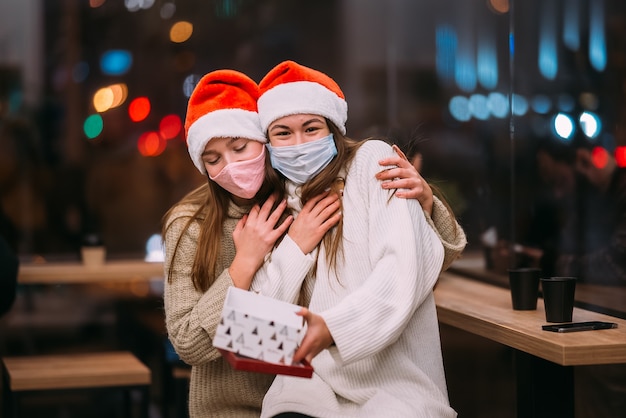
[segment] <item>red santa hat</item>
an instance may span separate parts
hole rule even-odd
[[[313,114],[326,117],[336,125],[342,133],[346,133],[345,124],[347,120],[347,104],[343,93],[335,81],[326,74],[291,61],[284,61],[273,68],[262,80],[259,84],[260,94],[258,101],[258,110],[263,131],[266,132],[270,124],[276,120],[283,117],[296,114]]]
[[[258,86],[254,81],[244,74],[233,70],[218,70],[204,75],[196,86],[189,99],[185,123],[185,131],[189,154],[194,164],[202,174],[207,174],[202,159],[202,154],[207,144],[212,138],[225,137],[239,137],[258,141],[263,143],[267,142],[257,112]]]

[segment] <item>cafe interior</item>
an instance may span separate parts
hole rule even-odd
[[[327,73],[339,83],[348,101],[347,134],[354,139],[377,137],[396,144],[414,161],[422,176],[451,207],[468,240],[462,255],[440,276],[435,292],[449,401],[460,417],[619,417],[626,409],[626,2],[620,0],[144,0],[3,0],[0,4],[0,234],[20,261],[15,300],[0,319],[0,355],[3,359],[2,411],[19,411],[21,417],[111,417],[124,416],[185,417],[189,366],[180,360],[168,340],[163,311],[164,272],[161,230],[163,214],[187,193],[207,180],[191,164],[185,140],[184,123],[188,98],[202,75],[222,67],[242,71],[258,82],[268,70],[283,60],[293,60]],[[539,268],[543,277],[576,276],[573,322],[598,320],[618,324],[615,329],[565,333],[548,332],[541,287],[535,310],[513,310],[507,271],[518,268]],[[60,375],[41,386],[18,386],[16,361],[63,357],[68,371],[81,357],[102,353],[78,368],[87,375],[97,363],[109,370],[107,353],[125,352],[143,368],[145,378],[104,385],[96,375],[92,384],[64,386]]]

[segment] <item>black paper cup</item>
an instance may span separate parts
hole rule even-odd
[[[541,283],[547,322],[552,322],[559,323],[572,321],[573,311],[575,297],[576,277],[550,277],[548,278],[541,278]]]
[[[541,272],[541,270],[537,268],[521,268],[517,269],[512,269],[508,270],[512,302],[512,306],[514,310],[536,310]]]

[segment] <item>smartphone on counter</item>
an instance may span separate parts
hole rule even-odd
[[[543,325],[542,329],[546,331],[557,332],[563,333],[566,332],[571,332],[593,330],[609,329],[614,328],[618,328],[616,323],[600,321],[588,321],[586,322],[582,322],[568,323],[548,325]]]

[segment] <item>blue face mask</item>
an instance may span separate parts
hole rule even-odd
[[[277,170],[290,180],[297,184],[303,184],[323,170],[332,160],[337,155],[337,151],[332,133],[324,138],[314,141],[292,146],[273,147],[267,144],[269,150],[272,167]]]

